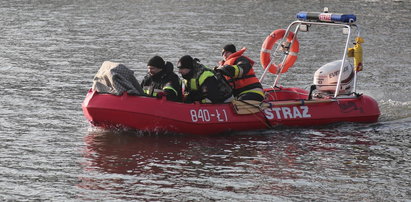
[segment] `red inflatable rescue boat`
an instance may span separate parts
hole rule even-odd
[[[357,93],[356,89],[357,73],[362,70],[362,50],[360,42],[364,42],[359,35],[358,27],[355,23],[355,15],[349,14],[339,20],[338,14],[311,13],[303,12],[297,14],[298,20],[291,23],[286,30],[281,30],[281,38],[275,38],[275,44],[269,46],[267,51],[267,41],[263,44],[262,61],[265,70],[260,79],[262,83],[268,71],[277,75],[273,85],[265,88],[265,95],[266,99],[262,102],[252,101],[235,101],[223,104],[206,104],[194,103],[190,104],[168,101],[164,98],[158,98],[132,95],[127,93],[116,95],[105,93],[100,93],[94,90],[90,90],[82,104],[82,108],[85,116],[92,125],[105,128],[118,127],[126,127],[149,132],[158,132],[201,135],[208,135],[234,131],[241,131],[269,129],[279,125],[288,126],[309,126],[322,125],[341,122],[349,122],[370,123],[378,121],[380,113],[377,102],[369,96]],[[291,60],[287,58],[292,56],[292,64],[296,58],[297,36],[302,32],[308,32],[308,26],[311,30],[315,25],[337,27],[342,27],[347,37],[344,53],[341,60],[337,60],[326,64],[316,71],[314,75],[314,83],[309,91],[298,88],[291,88],[278,86],[280,75],[287,72]],[[348,47],[353,38],[357,42],[353,48]],[[324,17],[315,17],[318,16],[334,16],[323,21]],[[357,29],[357,35],[353,37],[352,29]],[[271,40],[272,36],[268,36],[266,40]],[[274,56],[269,57],[266,51]],[[276,58],[280,53],[282,58]],[[292,27],[296,29],[291,32]]]
[[[239,131],[269,129],[277,125],[294,126],[310,126],[321,125],[339,122],[376,122],[380,114],[377,103],[371,98],[364,95],[348,98],[307,100],[307,92],[303,92],[299,89],[265,89],[271,98],[285,98],[289,100],[269,101],[258,104],[254,103],[204,104],[187,104],[167,101],[166,99],[159,99],[125,94],[118,96],[107,94],[100,94],[95,91],[89,91],[83,103],[83,110],[86,117],[93,125],[107,128],[112,127],[124,126],[144,131],[155,132],[166,132],[201,135],[207,135],[233,131]]]

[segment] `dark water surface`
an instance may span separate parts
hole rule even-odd
[[[5,0],[0,3],[0,75],[0,188],[0,200],[53,200],[57,201],[98,200],[112,201],[119,200],[215,201],[303,201],[310,200],[333,201],[411,201],[411,95],[410,78],[411,38],[411,2],[407,0],[361,1],[270,1],[255,0],[233,1],[147,1],[127,0],[119,1],[99,0],[35,1]],[[83,116],[80,105],[100,65],[106,60],[124,63],[134,70],[138,79],[142,79],[148,59],[157,53],[175,64],[181,55],[190,54],[200,59],[204,64],[212,66],[220,59],[220,48],[228,42],[249,48],[246,54],[257,61],[255,68],[258,75],[262,75],[259,53],[262,42],[271,31],[288,26],[298,11],[321,11],[326,5],[331,11],[356,14],[364,40],[364,71],[360,73],[358,91],[374,97],[378,101],[382,114],[378,124],[340,124],[316,128],[284,128],[255,132],[247,132],[210,137],[196,137],[173,135],[150,135],[129,131],[104,131],[91,127]],[[326,62],[336,60],[341,53],[340,45],[333,43],[333,39],[341,36],[313,32],[300,39],[301,46],[299,59],[290,72],[282,77],[282,85],[308,88],[316,69]],[[273,78],[267,78],[267,84],[271,84]]]

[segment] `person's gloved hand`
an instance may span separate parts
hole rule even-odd
[[[227,75],[228,76],[229,75],[227,71],[226,66],[220,66],[218,67],[214,70],[218,73],[222,74],[223,75]]]

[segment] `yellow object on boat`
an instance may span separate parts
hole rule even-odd
[[[358,71],[362,71],[363,67],[363,63],[362,59],[363,57],[363,53],[361,44],[364,43],[364,39],[361,37],[356,37],[355,42],[355,44],[353,48],[349,48],[348,51],[348,56],[350,57],[354,57],[354,70],[358,72]]]

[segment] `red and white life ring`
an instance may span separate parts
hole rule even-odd
[[[282,29],[279,29],[274,31],[268,36],[267,36],[262,46],[260,54],[260,61],[264,69],[268,66],[271,60],[271,51],[274,45],[277,41],[282,39],[284,37],[286,30]],[[285,73],[295,62],[297,59],[297,55],[299,51],[299,43],[296,37],[291,47],[290,48],[289,53],[284,63],[285,63],[283,68],[280,73]],[[277,74],[282,65],[281,63],[277,65],[273,63],[269,66],[269,71],[274,74]],[[289,32],[288,36],[287,37],[287,42],[291,43],[292,40],[294,36],[294,32]]]

